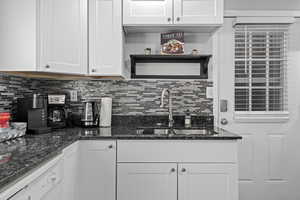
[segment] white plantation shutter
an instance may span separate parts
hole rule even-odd
[[[263,24],[255,25],[243,25],[235,25],[235,111],[285,111],[287,102],[286,79],[287,57],[288,25]]]

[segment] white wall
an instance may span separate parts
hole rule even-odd
[[[152,54],[160,54],[160,47],[161,49],[160,40],[160,33],[127,33],[125,41],[125,61],[127,65],[130,65],[130,61],[129,54],[144,54],[144,48],[152,48]],[[177,74],[182,74],[195,75],[195,72],[199,72],[199,64],[175,64],[177,65],[171,64],[158,64],[160,63],[155,64],[151,63],[152,64],[143,64],[143,68],[140,68],[139,73],[148,74],[146,73],[157,74],[168,74],[172,75]],[[185,54],[189,54],[194,49],[198,49],[201,54],[212,54],[212,39],[211,34],[207,33],[185,33],[184,39],[185,41]],[[211,62],[210,63],[209,69],[211,70]]]
[[[225,10],[300,10],[300,0],[224,0],[225,2]]]

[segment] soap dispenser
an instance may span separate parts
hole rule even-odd
[[[185,127],[187,128],[191,128],[191,114],[190,110],[186,110],[185,115]]]

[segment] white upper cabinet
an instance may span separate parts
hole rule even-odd
[[[222,24],[223,20],[223,14],[224,4],[223,0],[157,0],[123,0],[123,23],[125,26],[136,25],[193,25],[218,25]]]
[[[74,74],[85,74],[87,71],[87,8],[87,0],[41,0],[40,5],[40,71]]]
[[[36,53],[37,39],[36,41],[37,31],[36,23],[37,15],[36,11],[37,7],[36,0],[1,0],[0,3],[0,67],[0,71],[35,71],[37,66],[36,60],[37,58]]]
[[[177,24],[205,25],[222,24],[223,22],[223,0],[174,0],[174,23]]]
[[[87,0],[28,0],[24,1],[16,0],[0,0],[0,22],[1,26],[0,33],[0,71],[14,71],[47,72],[71,74],[87,74]]]
[[[141,24],[142,25],[154,25],[159,24],[164,25],[173,23],[173,11],[172,7],[173,1],[171,0],[123,0],[123,23],[127,25]]]
[[[96,76],[124,76],[125,73],[123,61],[123,40],[122,17],[122,2],[119,0],[90,0],[89,3],[89,75]]]

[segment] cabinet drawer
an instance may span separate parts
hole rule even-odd
[[[32,199],[39,199],[41,198],[50,191],[57,185],[61,182],[62,178],[63,167],[61,162],[59,162],[56,164],[39,177],[31,183],[30,188],[32,192]]]
[[[110,140],[100,141],[96,141],[82,140],[84,141],[80,141],[80,146],[81,150],[86,151],[101,151],[99,152],[114,150],[116,149],[116,141]]]
[[[157,140],[143,141],[124,140],[118,141],[117,156],[117,162],[207,162],[216,163],[220,162],[225,163],[237,163],[237,142],[234,140],[227,140],[217,141],[211,140],[191,141],[193,140],[179,141],[170,140],[168,141]]]

